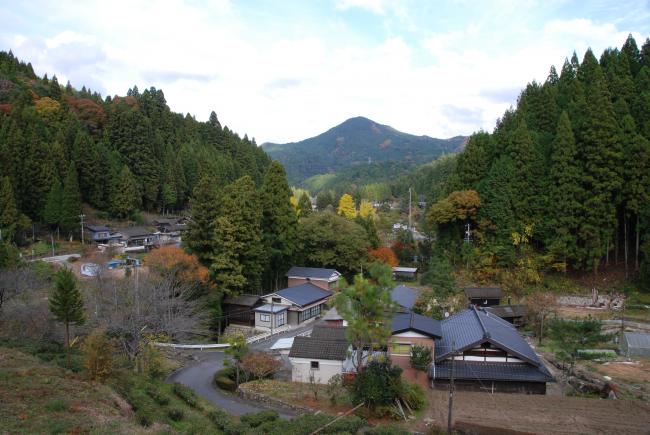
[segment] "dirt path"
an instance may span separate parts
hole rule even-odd
[[[623,400],[608,400],[553,396],[509,394],[492,394],[460,391],[455,394],[454,409],[454,421],[478,423],[486,427],[506,429],[531,433],[548,434],[650,434],[650,405],[641,401]],[[422,426],[427,420],[440,427],[446,427],[448,395],[446,391],[429,391],[429,408],[422,420]],[[496,430],[488,433],[500,433]],[[425,430],[424,426],[416,429]]]

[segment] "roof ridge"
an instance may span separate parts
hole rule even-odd
[[[486,328],[484,323],[480,316],[477,308],[473,305],[471,305],[472,308],[483,331],[483,338],[490,338],[490,334],[488,330]]]

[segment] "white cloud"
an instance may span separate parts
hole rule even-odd
[[[379,40],[359,37],[359,33],[338,21],[317,23],[321,31],[310,29],[311,22],[300,22],[295,29],[288,26],[264,27],[265,22],[252,22],[228,1],[200,4],[160,0],[153,2],[59,2],[57,8],[48,11],[53,22],[67,23],[41,39],[23,31],[7,40],[20,49],[15,54],[33,63],[39,73],[57,74],[61,82],[68,79],[76,86],[86,85],[105,94],[124,94],[131,85],[162,87],[171,109],[205,119],[214,109],[222,122],[239,133],[265,141],[285,142],[315,135],[352,116],[362,115],[410,133],[444,137],[470,133],[480,128],[490,130],[529,80],[544,81],[551,63],[559,67],[575,48],[580,57],[589,44],[597,55],[608,46],[621,46],[628,32],[611,23],[598,23],[587,19],[551,21],[534,29],[508,15],[504,30],[478,17],[449,32],[418,28],[425,37],[416,39],[396,31]],[[342,0],[335,5],[340,9],[360,7],[385,17],[394,13],[395,3],[367,0]]]

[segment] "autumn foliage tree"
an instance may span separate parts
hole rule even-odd
[[[369,252],[370,256],[380,262],[392,267],[395,267],[399,265],[399,262],[395,253],[390,247],[383,246],[376,249],[371,249]]]
[[[192,282],[198,284],[206,283],[208,279],[208,270],[205,266],[201,265],[196,256],[189,254],[181,248],[173,246],[165,246],[152,251],[145,257],[146,264],[153,270],[162,275],[170,274],[175,276],[179,281]]]
[[[357,211],[354,202],[354,200],[351,195],[347,193],[341,196],[337,210],[338,214],[348,219],[354,219],[357,215]]]
[[[262,352],[253,352],[244,356],[241,362],[241,366],[244,371],[252,375],[259,380],[266,378],[278,372],[281,367],[281,363],[268,353]]]

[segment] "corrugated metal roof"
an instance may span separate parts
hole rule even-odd
[[[472,306],[470,308],[441,321],[442,338],[436,341],[436,361],[445,360],[452,352],[452,346],[457,352],[480,345],[486,341],[503,350],[539,366],[541,362],[534,351],[518,332],[514,326],[495,315]]]
[[[392,268],[393,272],[402,273],[416,273],[418,269],[417,267],[401,267],[397,266],[399,267],[394,267]]]
[[[302,267],[294,266],[287,272],[287,276],[290,277],[309,278],[322,280],[337,279],[341,274],[334,269],[318,268]]]
[[[407,313],[398,313],[393,316],[391,327],[391,334],[396,334],[411,330],[433,337],[442,337],[441,325],[439,321],[432,318],[420,315],[412,312]]]
[[[464,291],[467,297],[472,298],[501,298],[502,294],[500,287],[476,287],[472,288],[465,288]]]
[[[528,363],[465,361],[458,360],[454,362],[454,378],[458,380],[497,381],[548,382],[553,382],[554,378],[549,372],[544,365],[537,367]],[[429,368],[429,377],[433,379],[449,379],[451,375],[451,360],[447,360],[433,365]]]
[[[325,290],[311,283],[305,283],[300,285],[283,289],[274,293],[276,295],[287,299],[299,306],[305,306],[326,298],[333,294],[331,291]]]
[[[414,305],[420,294],[419,290],[408,287],[401,285],[397,285],[391,292],[391,299],[398,304],[404,308],[411,309]]]
[[[276,313],[280,312],[285,311],[289,308],[285,305],[273,304],[266,304],[261,306],[254,309],[254,311],[258,312],[271,313]]]
[[[645,333],[629,332],[625,332],[624,335],[628,348],[635,348],[650,349],[650,334]]]

